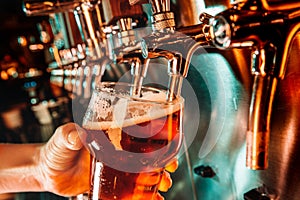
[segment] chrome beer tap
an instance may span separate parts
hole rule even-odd
[[[105,49],[106,41],[106,37],[104,32],[103,31],[104,27],[103,22],[103,18],[102,20],[100,5],[101,1],[87,0],[89,1],[83,1],[74,11],[74,12],[77,17],[77,24],[81,31],[82,29],[82,36],[87,46],[87,56],[92,60],[99,59],[105,56],[106,52]]]
[[[176,41],[170,35],[175,33],[175,24],[174,13],[170,11],[170,1],[159,0],[141,1],[143,0],[138,1],[128,0],[132,4],[137,4],[151,3],[153,15],[152,13],[152,26],[153,32],[148,36],[144,37],[141,44],[142,54],[144,58],[148,60],[150,59],[154,59],[162,57],[168,59],[168,70],[170,77],[168,89],[169,89],[168,98],[169,102],[173,100],[176,88],[178,88],[178,66],[181,66],[182,62],[182,56],[179,52],[175,52],[168,50],[163,49],[165,48],[158,48],[161,47],[170,41],[170,44]]]
[[[162,58],[166,59],[168,63],[168,69],[169,78],[167,99],[171,101],[178,95],[181,93],[182,81],[187,76],[191,58],[194,52],[201,47],[209,44],[208,23],[209,19],[213,16],[206,14],[201,15],[200,19],[202,23],[196,26],[176,31],[176,26],[174,14],[170,9],[170,0],[152,0],[148,1],[140,0],[129,0],[131,4],[136,4],[151,3],[153,15],[152,16],[152,34],[143,38],[142,43],[141,41],[142,54],[144,58],[149,60],[153,59]]]
[[[134,29],[134,26],[138,23],[143,23],[143,10],[141,6],[137,5],[131,6],[127,0],[113,1],[115,0],[103,0],[101,2],[104,19],[106,26],[105,30],[107,42],[107,46],[108,50],[107,52],[111,62],[112,62],[111,67],[116,73],[115,77],[113,75],[109,78],[120,78],[121,73],[117,73],[121,70],[120,69],[129,65],[131,66],[131,73],[133,78],[132,83],[136,85],[138,84],[139,80],[142,77],[141,72],[143,60],[139,59],[143,56],[139,56],[140,37]],[[139,95],[134,93],[138,90],[133,90],[133,95]]]
[[[84,98],[89,98],[93,85],[101,81],[101,78],[104,73],[106,67],[111,61],[106,57],[107,51],[106,35],[103,31],[104,27],[100,7],[101,1],[95,0],[88,0],[80,1],[82,0],[70,1],[69,0],[62,2],[58,1],[54,1],[50,3],[42,0],[24,0],[23,10],[28,16],[45,15],[63,15],[61,18],[60,24],[65,33],[64,38],[68,44],[61,50],[54,48],[54,56],[58,69],[53,69],[63,71],[62,74],[66,74],[70,67],[68,66],[72,65],[72,75],[73,91],[68,89],[68,92],[71,92],[77,96],[84,94]],[[77,53],[73,53],[72,57],[78,57],[77,61],[71,63],[65,59],[64,52],[68,52],[68,48],[72,49],[76,49]],[[84,70],[79,70],[79,68],[84,68]],[[78,76],[85,76],[85,80],[84,78]],[[81,71],[85,72],[82,75]]]
[[[115,61],[117,64],[126,63],[130,65],[131,81],[134,87],[130,88],[133,89],[130,91],[132,96],[140,96],[140,90],[142,86],[143,78],[145,78],[146,74],[149,64],[149,59],[145,59],[142,55],[140,39],[136,34],[132,24],[132,18],[122,18],[118,20],[119,33],[118,31],[119,47],[114,49],[115,57]]]
[[[260,0],[256,1],[250,0],[236,3],[233,7],[218,14],[211,21],[211,35],[213,43],[216,47],[223,49],[228,48],[251,48],[251,72],[253,76],[252,93],[249,111],[247,135],[246,162],[247,167],[254,170],[260,170],[267,169],[268,165],[268,159],[271,116],[274,97],[279,80],[284,79],[287,62],[287,56],[294,38],[300,30],[300,3],[273,6],[265,0]]]
[[[82,32],[82,36],[85,43],[87,47],[86,52],[86,61],[81,64],[75,71],[78,71],[77,75],[75,79],[75,83],[74,92],[79,96],[83,95],[83,99],[89,99],[91,95],[91,92],[94,87],[101,82],[102,76],[103,76],[107,65],[111,64],[111,61],[108,56],[108,52],[106,35],[104,32],[104,27],[100,5],[101,1],[96,1],[92,0],[90,1],[84,1],[74,10],[77,20],[77,24]],[[83,80],[82,76],[86,77]],[[80,90],[79,87],[84,87]],[[79,69],[83,67],[83,70]]]
[[[48,23],[51,24],[51,29],[49,34],[54,34],[54,41],[52,41],[51,50],[54,59],[56,63],[51,65],[62,68],[65,64],[70,64],[69,60],[64,60],[63,55],[66,49],[70,50],[76,48],[78,55],[74,55],[81,59],[83,55],[80,51],[82,47],[82,41],[80,37],[77,37],[79,30],[74,26],[76,26],[74,21],[73,10],[81,4],[81,1],[78,0],[74,1],[67,0],[62,2],[58,1],[53,1],[49,2],[42,0],[23,0],[23,9],[24,13],[28,16],[48,16],[49,18]],[[41,38],[45,34],[41,29]]]

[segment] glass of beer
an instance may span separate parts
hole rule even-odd
[[[149,86],[143,86],[138,96],[132,95],[133,85],[126,83],[102,82],[100,86],[94,90],[88,107],[83,120],[83,127],[86,131],[82,138],[91,154],[91,165],[90,188],[89,199],[98,200],[144,200],[150,200],[154,198],[158,190],[158,184],[162,176],[165,166],[175,157],[179,150],[183,139],[182,126],[183,111],[184,101],[182,97],[176,97],[171,101],[167,100],[167,91]]]

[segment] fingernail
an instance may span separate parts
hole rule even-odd
[[[68,136],[68,141],[72,146],[75,150],[80,149],[82,146],[82,144],[79,137],[78,133],[75,131],[71,131]]]

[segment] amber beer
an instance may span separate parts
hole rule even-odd
[[[164,167],[177,153],[180,147],[182,136],[182,108],[183,102],[182,98],[177,98],[174,102],[168,103],[157,100],[157,92],[151,100],[148,95],[147,100],[135,98],[126,100],[123,106],[119,106],[122,110],[113,112],[111,108],[102,113],[106,117],[102,117],[98,113],[95,121],[95,114],[98,110],[100,113],[99,106],[104,109],[108,107],[108,103],[120,101],[121,97],[118,100],[105,97],[102,100],[96,99],[94,92],[91,102],[94,101],[98,103],[91,103],[85,116],[83,126],[86,131],[86,135],[85,140],[92,155],[91,168],[91,184],[90,199],[112,200],[116,199],[121,200],[130,200],[141,199],[150,200],[154,198]],[[115,123],[113,115],[122,115],[126,118],[121,122]],[[99,93],[96,96],[106,96]],[[165,96],[162,92],[160,95]],[[126,111],[123,110],[125,105]]]

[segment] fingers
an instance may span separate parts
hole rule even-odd
[[[165,168],[166,169],[162,172],[162,176],[160,176],[161,174],[161,172],[144,173],[139,176],[136,181],[138,185],[144,186],[147,185],[153,185],[158,184],[158,190],[163,192],[167,192],[170,188],[172,185],[172,180],[170,174],[170,173],[175,172],[178,167],[178,161],[177,159],[173,159]]]
[[[142,195],[143,198],[140,199],[153,199],[151,198],[145,198],[146,196],[144,195],[152,195],[152,193],[150,192],[148,193],[144,191],[144,188],[147,186],[152,186],[150,187],[157,185],[159,191],[163,192],[167,192],[168,190],[172,185],[172,180],[169,173],[166,171],[160,172],[162,171],[156,171],[158,172],[143,173],[139,175],[136,181],[136,185],[137,183],[134,193],[133,197],[139,197],[137,196]],[[164,198],[157,192],[155,195],[155,200],[163,200]]]
[[[78,150],[80,150],[83,146],[80,140],[79,134],[82,130],[79,126],[74,123],[68,123],[57,128],[54,134],[41,151],[42,155],[41,156],[44,160],[46,165],[48,166],[50,170],[65,170],[69,167],[73,165],[74,161],[78,155]]]
[[[159,185],[158,189],[163,192],[167,192],[170,188],[172,185],[172,180],[170,174],[176,171],[178,167],[179,164],[177,158],[174,158],[165,168],[165,170],[163,174],[160,182]],[[169,171],[170,173],[168,173]]]
[[[155,200],[164,200],[165,198],[159,193],[157,193]]]
[[[178,167],[179,163],[178,164],[178,160],[179,159],[175,158],[165,167],[165,170],[172,173],[176,171]]]
[[[166,171],[164,171],[160,182],[158,186],[158,190],[163,192],[167,192],[172,185],[172,180],[170,174]]]

